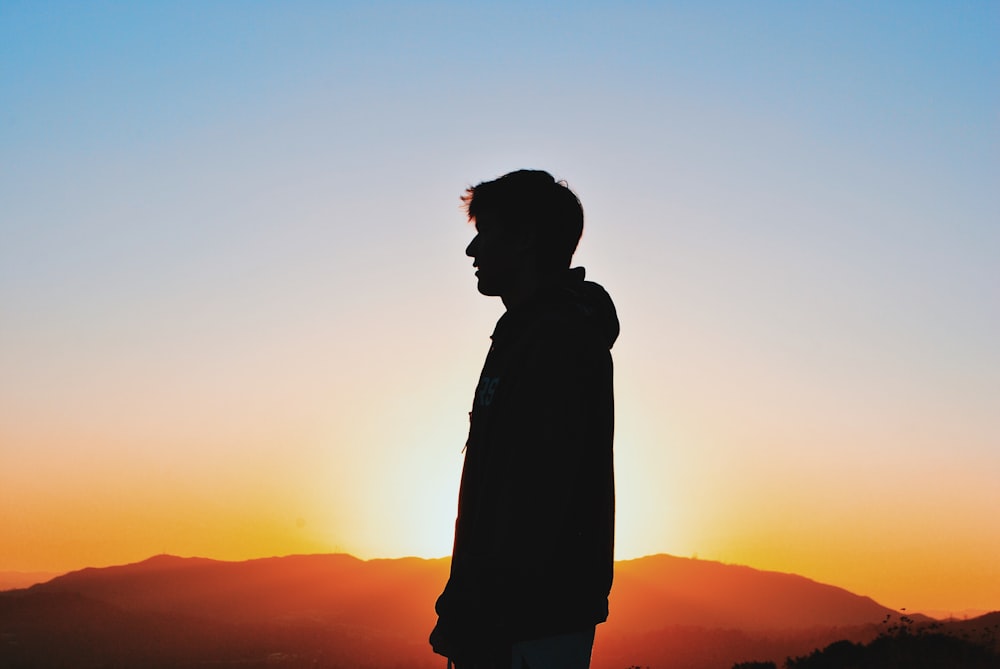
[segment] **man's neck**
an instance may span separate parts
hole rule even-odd
[[[501,296],[505,308],[509,311],[530,301],[542,290],[546,287],[558,283],[566,272],[557,272],[540,274],[534,272],[523,275],[513,288]]]
[[[530,301],[533,296],[537,293],[538,283],[532,283],[507,292],[500,297],[507,311],[510,311],[517,307]]]

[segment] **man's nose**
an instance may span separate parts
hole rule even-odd
[[[470,257],[474,257],[477,256],[479,235],[477,234],[470,243],[465,250],[465,254]]]

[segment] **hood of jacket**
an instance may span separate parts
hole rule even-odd
[[[564,271],[552,280],[545,283],[531,299],[504,314],[497,323],[492,338],[495,342],[504,337],[506,333],[516,329],[526,321],[534,318],[540,313],[552,314],[579,321],[582,327],[592,328],[610,350],[620,334],[620,325],[615,306],[611,298],[602,286],[594,282],[585,280],[585,268],[578,267]]]

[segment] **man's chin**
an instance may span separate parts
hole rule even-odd
[[[500,296],[501,292],[498,287],[490,284],[490,282],[479,279],[477,286],[478,292],[483,295],[493,297]]]

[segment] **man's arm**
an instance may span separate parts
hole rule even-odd
[[[611,358],[607,348],[588,333],[562,328],[545,331],[529,349],[514,379],[505,399],[503,419],[498,421],[490,438],[502,471],[492,525],[490,584],[510,617],[520,615],[525,606],[544,606],[547,598],[570,596],[562,591],[580,587],[579,581],[587,574],[601,571],[605,562],[610,569],[613,514],[612,448],[613,404]]]

